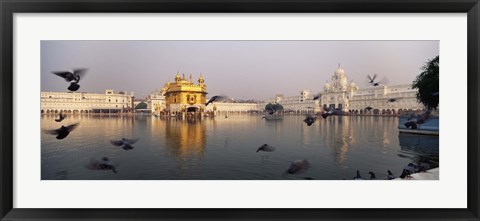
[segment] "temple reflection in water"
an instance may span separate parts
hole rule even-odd
[[[169,157],[175,158],[179,167],[184,168],[188,168],[195,165],[196,162],[203,159],[206,148],[206,124],[202,123],[200,119],[192,118],[188,118],[187,120],[183,120],[174,118],[170,119],[152,118],[152,128],[157,128],[151,131],[154,133],[162,133],[164,137],[166,150],[165,154]]]
[[[260,180],[301,179],[307,177],[324,180],[334,180],[351,179],[359,169],[365,177],[368,171],[374,171],[378,177],[385,177],[388,169],[397,175],[401,173],[404,166],[411,162],[438,162],[438,137],[422,137],[414,135],[400,135],[397,128],[398,118],[392,117],[353,116],[319,118],[309,127],[303,122],[304,116],[287,115],[282,121],[265,121],[261,115],[233,114],[226,118],[193,118],[179,119],[175,117],[155,117],[150,115],[124,116],[81,116],[65,119],[65,125],[81,121],[80,125],[64,140],[59,141],[49,134],[42,133],[42,179],[55,179],[57,171],[68,171],[66,179],[98,179],[195,180]],[[107,157],[116,163],[118,173],[91,171],[86,170],[84,166],[91,158]],[[312,166],[303,176],[290,176],[286,178],[281,176],[292,160],[307,159]],[[139,138],[133,150],[126,151],[110,144],[110,139],[119,139],[123,137]],[[43,116],[41,128],[52,129],[59,126],[54,120],[54,116]],[[255,152],[259,147],[266,143],[277,148],[274,152]]]

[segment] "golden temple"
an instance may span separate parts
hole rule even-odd
[[[167,111],[171,113],[176,115],[184,113],[188,113],[190,115],[198,115],[205,110],[206,98],[206,86],[202,75],[201,73],[197,81],[199,83],[194,83],[192,77],[191,73],[189,79],[186,79],[185,74],[181,77],[178,71],[173,82],[167,82],[162,89],[162,93],[165,97],[165,102]]]

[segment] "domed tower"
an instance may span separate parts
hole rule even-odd
[[[202,73],[201,72],[198,80],[199,85],[200,84],[204,84],[204,81]]]
[[[334,87],[336,91],[346,91],[348,86],[347,79],[345,72],[340,66],[340,63],[335,71],[333,76],[332,77],[333,87]]]
[[[352,79],[349,86],[349,90],[352,91],[357,91],[358,90],[358,86],[355,84],[353,80]]]
[[[177,72],[175,78],[175,82],[179,82],[181,79],[181,78],[178,71]]]
[[[331,85],[327,82],[326,82],[323,88],[324,93],[325,92],[329,92],[331,89]]]

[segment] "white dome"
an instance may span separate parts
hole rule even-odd
[[[356,85],[353,81],[350,83],[350,87],[352,87],[352,88],[356,86]]]
[[[342,68],[338,67],[335,72],[335,75],[339,77],[346,75],[345,74],[345,72]]]

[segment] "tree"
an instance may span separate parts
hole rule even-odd
[[[427,61],[424,66],[420,67],[423,72],[418,75],[412,85],[412,88],[418,89],[416,96],[418,102],[422,103],[426,107],[429,109],[435,109],[438,107],[439,101],[439,55]]]
[[[276,113],[278,111],[282,111],[284,109],[283,106],[277,103],[273,104],[269,103],[265,106],[265,110],[270,114]]]
[[[139,103],[135,108],[136,109],[146,109],[147,108],[147,104],[143,102]]]
[[[275,112],[273,108],[273,104],[269,103],[265,106],[265,109],[269,114],[273,114]]]
[[[277,103],[273,105],[273,109],[276,113],[278,111],[283,111],[284,109],[282,105]]]

